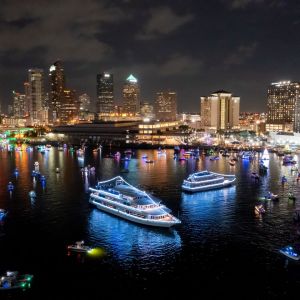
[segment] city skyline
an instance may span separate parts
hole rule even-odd
[[[156,91],[168,89],[177,91],[179,111],[198,111],[200,97],[220,89],[228,90],[241,97],[241,111],[267,111],[267,88],[270,83],[285,80],[298,81],[299,75],[297,71],[300,62],[297,55],[298,41],[296,35],[299,24],[297,13],[298,4],[272,0],[259,1],[231,0],[218,0],[201,3],[194,1],[153,1],[149,3],[140,3],[136,1],[88,1],[83,8],[77,0],[67,0],[57,7],[56,2],[41,1],[38,5],[13,1],[5,1],[2,6],[0,32],[2,42],[0,47],[1,63],[1,77],[0,99],[3,107],[10,103],[12,90],[20,91],[23,83],[26,79],[26,71],[31,68],[40,68],[46,71],[52,63],[58,59],[63,61],[70,86],[80,93],[88,93],[94,102],[96,98],[96,75],[102,72],[114,73],[116,103],[121,102],[123,81],[130,74],[134,74],[140,83],[142,101],[154,102]]]

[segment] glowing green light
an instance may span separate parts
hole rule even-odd
[[[106,254],[104,250],[105,249],[99,248],[94,248],[90,250],[89,249],[88,253],[90,256],[97,257],[101,257],[105,255]]]

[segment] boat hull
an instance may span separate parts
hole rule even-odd
[[[208,186],[190,187],[183,185],[182,186],[183,191],[192,193],[196,192],[200,192],[205,191],[219,189],[227,187],[230,187],[234,183],[236,179],[232,179],[234,180],[228,180],[227,182],[223,182],[219,184],[216,184]]]
[[[300,256],[294,256],[290,255],[284,251],[282,250],[279,251],[279,252],[287,257],[296,261],[298,261],[300,258]]]
[[[146,219],[139,218],[132,215],[129,215],[119,209],[115,209],[101,204],[91,199],[89,202],[97,207],[98,209],[103,211],[114,215],[127,220],[133,222],[144,225],[155,227],[164,227],[168,228],[178,223],[174,222],[169,222],[156,220]]]

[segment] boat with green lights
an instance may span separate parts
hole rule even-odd
[[[33,275],[29,274],[20,275],[17,271],[7,271],[6,274],[0,277],[0,290],[5,290],[22,289],[26,289],[31,287],[31,283],[33,278]]]

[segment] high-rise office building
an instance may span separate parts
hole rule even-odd
[[[80,109],[82,111],[86,111],[86,112],[90,110],[90,105],[91,101],[90,100],[90,96],[87,94],[85,93],[83,94],[78,97],[79,101]]]
[[[30,117],[32,124],[38,124],[41,120],[41,114],[43,106],[44,98],[44,73],[42,69],[30,69],[28,70],[28,74],[30,105]]]
[[[50,110],[49,108],[50,115],[49,119],[54,123],[52,124],[56,124],[60,122],[60,111],[61,107],[64,102],[65,79],[64,69],[61,61],[57,61],[52,65],[51,65],[49,70],[50,90]]]
[[[132,75],[130,75],[126,80],[126,81],[123,88],[123,112],[128,114],[131,115],[138,115],[140,112],[140,90],[137,79]]]
[[[161,121],[174,121],[176,120],[177,110],[177,97],[176,92],[168,91],[164,91],[162,92],[158,92],[156,97],[155,104],[155,111],[156,119],[158,119]]]
[[[24,94],[21,94],[17,92],[13,91],[13,116],[17,118],[24,118],[25,114],[25,110],[26,98]]]
[[[29,82],[24,82],[24,86],[25,102],[25,116],[29,117],[30,116],[30,112],[32,111],[30,95],[30,86]]]
[[[201,121],[201,127],[205,129],[215,131],[220,130],[224,130],[237,129],[239,125],[240,98],[232,95],[232,93],[220,90],[206,97],[201,97],[201,105],[200,109]]]
[[[63,92],[64,92],[64,100],[63,104],[60,107],[60,124],[69,124],[76,123],[78,119],[78,113],[79,109],[78,105],[78,101],[76,101],[76,94],[74,90],[65,89]]]
[[[101,118],[101,115],[106,116],[104,115],[108,115],[114,111],[114,95],[113,74],[110,74],[105,72],[101,74],[97,74],[97,97],[96,108],[96,112],[100,117]]]
[[[267,104],[267,118],[266,131],[290,131],[294,129],[295,131],[299,131],[300,128],[300,105],[298,105],[300,98],[300,83],[287,81],[283,81],[279,82],[273,83],[268,87]],[[299,109],[296,110],[296,104]]]

